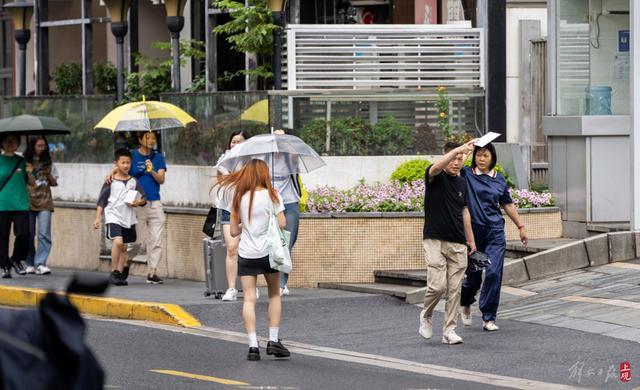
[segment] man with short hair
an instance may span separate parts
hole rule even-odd
[[[455,333],[456,321],[460,303],[461,286],[467,265],[467,254],[476,251],[469,212],[467,208],[466,181],[459,175],[464,162],[464,155],[471,152],[477,139],[474,139],[462,145],[447,143],[444,150],[445,154],[433,164],[427,168],[425,176],[425,219],[423,233],[423,243],[427,272],[427,290],[425,294],[424,309],[420,314],[420,323],[419,334],[428,340],[433,336],[432,317],[433,311],[443,294],[447,292],[444,317],[442,342],[446,344],[459,344],[463,342],[462,338]]]

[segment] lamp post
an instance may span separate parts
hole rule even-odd
[[[284,24],[284,12],[285,0],[267,0],[267,7],[272,13],[274,22],[279,28],[274,29],[273,36],[274,45],[273,58],[274,86],[274,90],[280,90],[282,86],[281,71],[281,28]],[[275,128],[279,130],[282,126],[281,96],[277,95],[275,97],[275,113],[276,117],[274,123]]]
[[[24,1],[16,1],[4,5],[4,7],[9,13],[13,23],[15,39],[19,46],[18,86],[18,96],[24,96],[26,87],[26,48],[27,44],[30,39],[30,21],[33,14],[33,3],[28,3]]]
[[[186,0],[165,0],[165,7],[167,15],[167,19],[166,19],[168,28],[171,33],[172,51],[172,85],[174,92],[181,92],[181,84],[179,42],[180,33],[184,25],[184,18],[183,13],[186,2]]]
[[[128,31],[127,14],[131,6],[132,0],[104,0],[107,6],[111,21],[111,30],[116,39],[116,44],[117,48],[116,52],[117,82],[117,101],[119,102],[123,100],[124,96],[124,38]]]

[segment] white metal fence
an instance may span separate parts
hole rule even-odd
[[[470,89],[484,89],[485,79],[485,55],[484,34],[482,29],[443,25],[289,25],[287,29],[287,90],[402,88],[431,88],[439,86]]]

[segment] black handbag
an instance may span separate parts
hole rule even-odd
[[[209,237],[213,237],[215,231],[215,227],[217,218],[217,208],[213,207],[211,207],[208,213],[202,229],[203,233]]]
[[[468,267],[473,271],[480,271],[488,266],[491,262],[490,258],[484,253],[479,251],[476,251],[468,257]]]

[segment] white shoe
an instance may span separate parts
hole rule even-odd
[[[51,274],[51,272],[50,268],[44,265],[40,265],[38,266],[37,267],[35,273],[39,275],[44,275]]]
[[[459,344],[463,343],[463,339],[461,337],[456,334],[455,330],[452,329],[447,332],[443,333],[442,343],[451,345],[454,344]]]
[[[229,288],[226,292],[222,298],[222,301],[233,301],[237,300],[237,295],[238,291],[234,288]]]
[[[290,292],[287,286],[284,286],[286,287],[280,289],[280,295],[282,296],[286,296],[290,295]]]
[[[486,331],[495,331],[499,330],[499,328],[495,323],[494,321],[484,321],[483,325],[483,329]]]
[[[27,266],[26,269],[26,274],[35,274],[36,272],[36,271],[35,267],[31,266]]]
[[[469,315],[465,314],[465,307],[462,307],[461,312],[461,318],[464,326],[472,326],[472,316],[469,307]]]
[[[420,312],[419,325],[419,334],[426,339],[430,339],[433,335],[432,321],[431,317],[425,317],[425,310],[424,310]]]
[[[259,295],[259,290],[256,286],[256,300],[259,299],[260,293]]]

